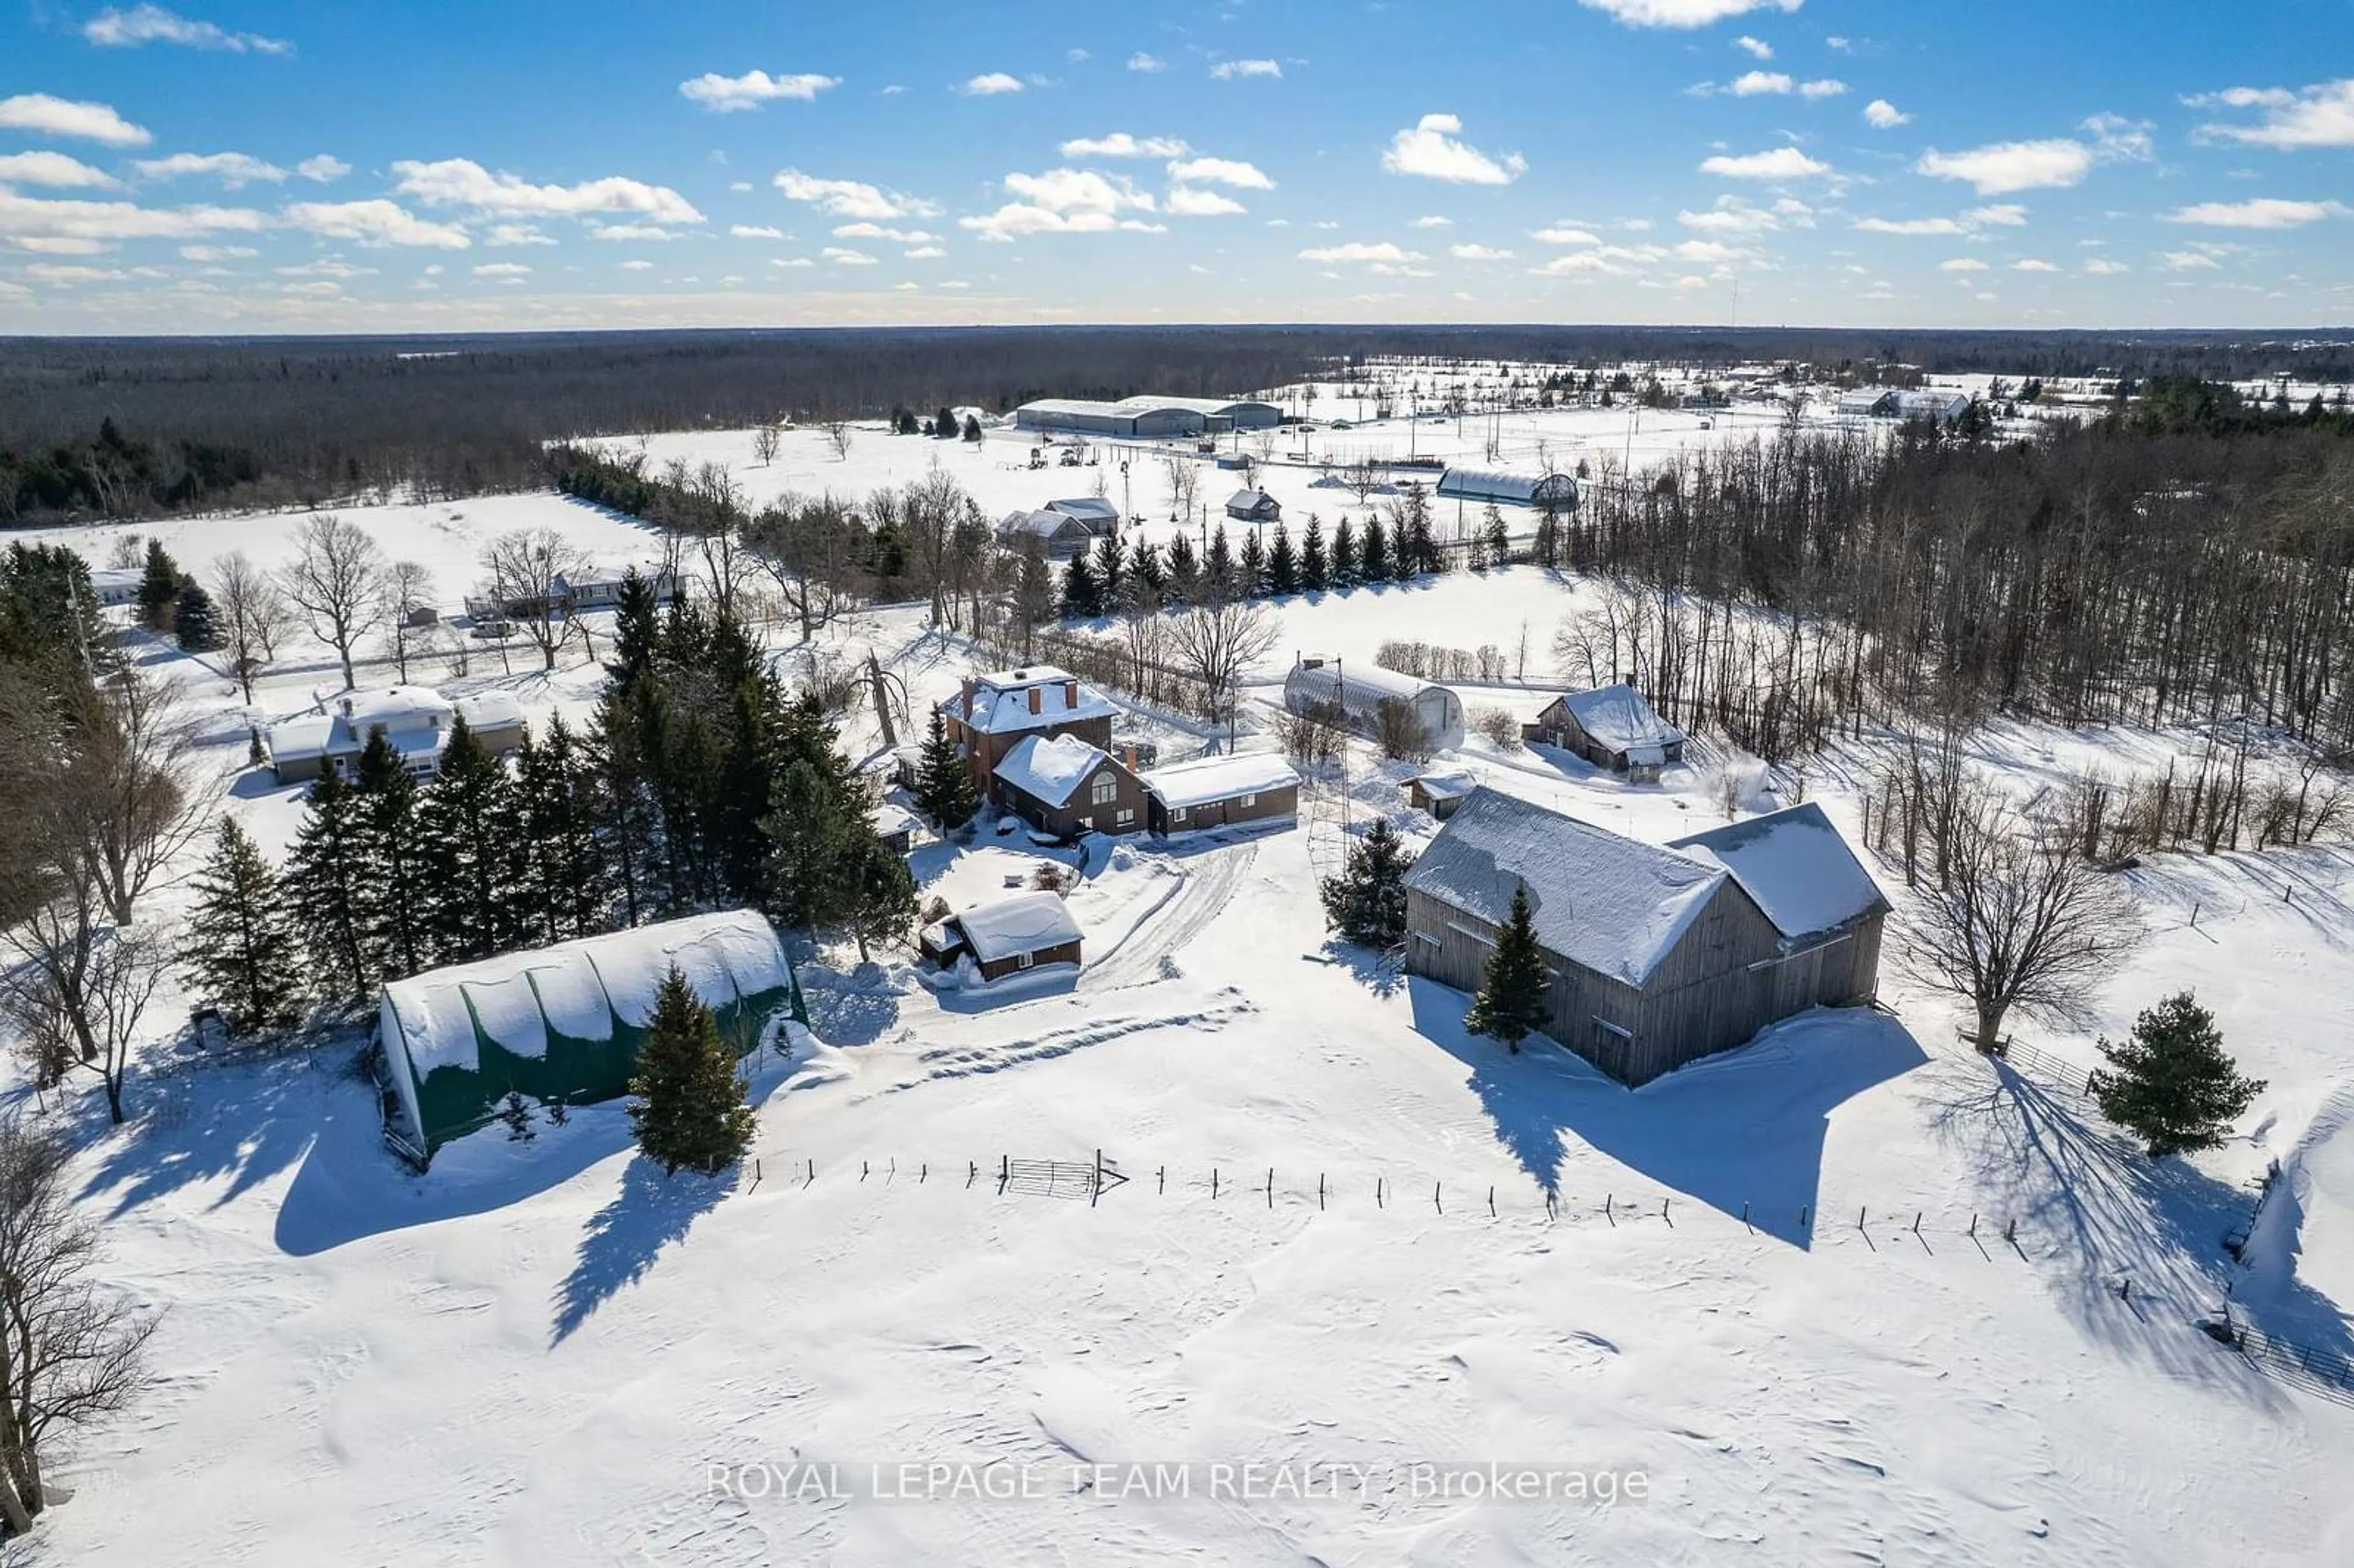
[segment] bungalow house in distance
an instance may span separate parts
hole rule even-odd
[[[1282,509],[1277,499],[1261,489],[1252,487],[1236,491],[1225,503],[1225,514],[1228,518],[1253,524],[1273,523],[1281,520]]]
[[[1066,559],[1084,553],[1091,547],[1095,535],[1084,521],[1050,509],[1012,512],[994,529],[998,543],[1005,548],[1019,553],[1034,539],[1041,554],[1050,559]]]
[[[1681,730],[1661,719],[1640,692],[1624,683],[1584,692],[1564,694],[1542,708],[1533,721],[1523,726],[1523,739],[1553,745],[1639,781],[1657,780],[1663,766],[1681,761],[1686,736]]]
[[[1767,1025],[1811,1007],[1873,1001],[1886,900],[1818,805],[1803,804],[1654,847],[1486,788],[1476,789],[1426,848],[1406,877],[1408,970],[1465,991],[1476,991],[1517,887],[1526,887],[1548,975],[1546,1035],[1630,1087],[1706,1055],[1742,1044]]]
[[[951,969],[969,957],[983,982],[1044,967],[1066,965],[1076,970],[1082,962],[1082,933],[1060,894],[1044,890],[1024,893],[967,909],[925,927],[918,935],[919,952],[937,969]]]
[[[145,578],[144,569],[140,567],[93,567],[89,574],[94,596],[101,608],[118,608],[130,605],[136,601]]]
[[[1069,733],[1024,736],[996,767],[994,777],[1002,804],[1038,831],[1063,840],[1092,832],[1123,833],[1141,831],[1147,824],[1149,809],[1145,787],[1138,775],[1103,749]]]
[[[374,731],[382,730],[412,775],[421,779],[434,775],[456,716],[464,716],[475,738],[494,756],[513,751],[522,744],[524,723],[521,709],[509,693],[489,692],[451,700],[428,686],[397,686],[371,691],[350,691],[323,701],[318,712],[295,716],[268,728],[266,745],[276,776],[282,784],[314,779],[331,767],[349,778]]]
[[[1112,745],[1111,726],[1118,709],[1103,694],[1057,666],[1039,665],[966,677],[958,694],[939,704],[948,736],[963,754],[975,786],[991,801],[1003,801],[995,777],[998,767],[1021,741],[1034,736],[1043,738],[1068,735],[1106,754]]]

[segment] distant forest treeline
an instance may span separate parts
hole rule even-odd
[[[745,425],[786,417],[883,417],[896,408],[975,404],[1001,409],[1038,396],[1217,395],[1276,387],[1337,360],[1398,355],[1597,365],[1645,359],[1703,367],[1757,361],[1809,363],[1829,373],[1893,364],[2041,377],[2102,373],[2241,379],[2287,374],[2304,381],[2354,381],[2354,334],[2331,342],[2226,332],[2126,334],[1606,327],[1059,327],[628,333],[363,339],[21,339],[0,342],[0,522],[324,501],[400,486],[429,498],[544,484],[543,442],[578,435]]]

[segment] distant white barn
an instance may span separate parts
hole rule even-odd
[[[1448,468],[1437,487],[1437,497],[1469,501],[1575,510],[1579,503],[1578,486],[1574,476],[1554,472],[1537,474]]]
[[[1383,668],[1372,662],[1300,659],[1286,679],[1285,705],[1295,714],[1321,709],[1337,710],[1345,725],[1358,733],[1377,737],[1383,705],[1394,703],[1406,706],[1421,725],[1425,738],[1435,750],[1460,747],[1465,735],[1464,711],[1459,698],[1447,688]]]
[[[1013,417],[1018,429],[1065,431],[1134,439],[1162,439],[1225,433],[1229,430],[1270,428],[1281,422],[1281,410],[1273,404],[1251,399],[1204,398],[1142,395],[1115,401],[1065,398],[1038,399],[1017,408]]]

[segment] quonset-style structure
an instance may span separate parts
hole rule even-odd
[[[1285,705],[1292,713],[1335,712],[1342,724],[1353,731],[1378,739],[1381,710],[1386,703],[1403,704],[1421,725],[1425,740],[1435,750],[1455,749],[1463,744],[1466,722],[1460,699],[1447,688],[1377,666],[1370,661],[1346,662],[1310,658],[1299,660],[1286,680]]]
[[[1115,401],[1055,398],[1037,399],[1013,411],[1017,429],[1132,439],[1170,439],[1220,434],[1232,430],[1271,428],[1281,422],[1281,411],[1273,404],[1255,400],[1164,397],[1143,395]]]
[[[684,918],[421,973],[383,987],[378,1021],[388,1142],[422,1166],[441,1145],[487,1123],[510,1091],[543,1101],[593,1102],[624,1094],[652,1016],[656,991],[674,963],[716,1019],[722,1038],[738,1057],[756,1048],[769,1020],[780,1012],[805,1024],[806,1012],[792,968],[773,929],[758,913],[741,910]]]
[[[1574,476],[1554,472],[1537,475],[1449,467],[1442,476],[1435,493],[1440,498],[1575,511],[1579,503],[1578,485]]]

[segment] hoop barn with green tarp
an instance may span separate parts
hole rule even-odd
[[[807,1013],[792,968],[773,928],[756,912],[743,910],[683,918],[422,973],[384,986],[377,1029],[390,1088],[408,1126],[387,1129],[423,1156],[488,1122],[511,1091],[542,1101],[594,1102],[626,1093],[652,1009],[656,989],[674,963],[716,1019],[722,1037],[739,1058],[757,1048],[770,1020],[781,1012],[805,1025]]]

